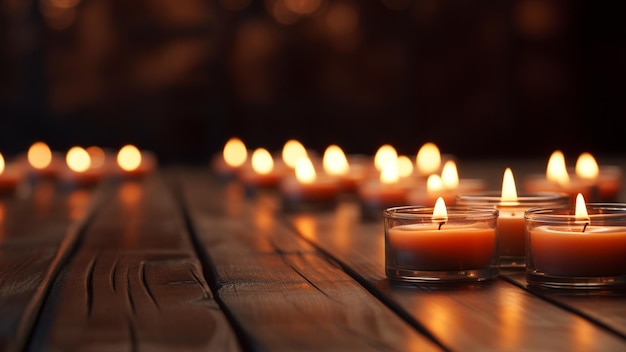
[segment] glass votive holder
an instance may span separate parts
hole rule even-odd
[[[563,207],[553,208],[545,207],[528,209],[525,213],[527,248],[526,273],[528,285],[536,287],[578,289],[607,289],[618,288],[623,289],[626,285],[626,204],[610,203],[589,203],[586,208],[589,216],[584,219],[576,218],[574,207]]]
[[[448,207],[446,220],[433,216],[434,207],[404,206],[389,208],[384,211],[385,255],[385,267],[387,278],[397,281],[423,283],[484,281],[496,278],[499,272],[497,245],[497,226],[498,209],[492,208]]]
[[[507,268],[524,268],[526,263],[525,260],[526,251],[525,238],[525,225],[524,212],[529,209],[536,207],[563,206],[567,205],[570,201],[569,195],[565,193],[551,192],[525,193],[519,194],[516,202],[505,202],[501,201],[501,192],[494,191],[474,194],[466,194],[458,195],[456,199],[456,204],[460,206],[473,207],[494,207],[499,210],[499,214],[497,223],[498,229],[498,250],[500,258],[500,266]]]

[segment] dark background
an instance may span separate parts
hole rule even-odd
[[[241,137],[248,146],[279,150],[288,138],[297,138],[309,148],[321,151],[329,144],[338,143],[347,153],[373,153],[382,143],[392,143],[401,153],[414,154],[425,141],[435,142],[443,152],[466,158],[535,156],[547,157],[556,148],[571,156],[582,151],[612,155],[626,152],[626,99],[626,46],[623,2],[527,0],[503,1],[415,0],[43,0],[0,0],[0,151],[7,156],[25,151],[34,140],[43,140],[59,151],[77,145],[117,148],[128,142],[156,152],[162,162],[206,163],[231,135]]]

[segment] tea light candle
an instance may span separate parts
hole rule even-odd
[[[446,207],[442,198],[438,198],[433,208],[408,206],[389,208],[384,213],[385,245],[385,267],[387,277],[393,280],[416,282],[481,281],[495,278],[499,272],[496,242],[496,221],[499,210],[492,208]]]
[[[576,175],[581,179],[586,180],[593,185],[593,199],[597,201],[616,201],[622,185],[622,172],[620,167],[611,165],[599,166],[595,158],[589,153],[585,152],[580,154],[576,162],[575,171]]]
[[[561,288],[606,288],[626,286],[626,204],[600,203],[585,204],[584,197],[580,193],[577,197],[575,209],[570,207],[552,208],[545,207],[529,209],[525,214],[528,237],[527,280],[530,285]]]
[[[330,145],[325,150],[322,161],[324,171],[329,175],[336,176],[340,181],[343,191],[348,192],[356,191],[358,186],[365,178],[365,169],[363,163],[354,162],[354,157],[352,163],[350,163],[348,158],[340,147],[336,145]]]
[[[524,189],[527,193],[550,192],[559,192],[566,193],[570,196],[570,200],[573,202],[577,194],[581,193],[587,198],[591,198],[593,191],[593,183],[588,180],[582,179],[576,176],[571,176],[568,171],[563,153],[557,149],[550,157],[547,166],[545,175],[529,175],[524,179],[523,184]]]
[[[156,156],[151,151],[141,151],[134,145],[129,144],[123,146],[118,152],[116,156],[117,166],[116,175],[129,178],[135,178],[142,177],[150,173],[156,168],[157,160]]]
[[[27,151],[26,159],[30,168],[29,173],[34,176],[47,177],[56,177],[65,166],[63,160],[63,156],[58,153],[52,151],[46,143],[40,141],[32,144]]]
[[[225,144],[221,153],[214,156],[211,162],[212,169],[217,175],[217,176],[227,180],[233,179],[236,175],[238,171],[245,163],[248,157],[248,152],[246,146],[241,139],[232,136]]]
[[[380,219],[383,210],[389,207],[398,206],[407,204],[407,193],[414,185],[411,179],[400,179],[398,172],[398,165],[396,161],[383,165],[379,177],[368,180],[359,185],[357,192],[361,207],[361,214],[364,219]]]
[[[498,241],[501,267],[525,267],[525,256],[526,252],[525,239],[525,227],[524,212],[532,207],[568,205],[569,199],[568,194],[552,192],[518,194],[513,173],[510,168],[505,168],[500,192],[485,192],[473,194],[460,194],[456,200],[457,205],[472,207],[494,207],[499,210],[498,223]]]
[[[0,152],[0,193],[5,194],[9,193],[13,193],[23,178],[23,169],[18,165],[11,163],[6,163],[3,155]]]
[[[416,187],[411,190],[407,196],[410,204],[433,204],[438,197],[442,197],[447,204],[453,204],[456,200],[457,195],[463,193],[469,194],[484,191],[486,188],[486,184],[483,180],[477,179],[459,179],[456,163],[449,159],[444,165],[440,176],[433,174],[428,177],[425,189],[418,183]]]
[[[286,171],[282,164],[276,164],[272,156],[266,148],[256,148],[252,154],[249,165],[248,163],[240,170],[239,177],[244,184],[249,187],[253,187],[270,188],[277,187],[284,176]]]
[[[305,203],[323,205],[333,204],[337,199],[341,189],[339,181],[337,178],[323,173],[318,175],[310,159],[306,156],[301,156],[295,163],[294,175],[291,177],[285,177],[280,184],[280,188],[284,202],[287,207],[292,207],[300,203]]]
[[[66,160],[67,166],[60,171],[59,177],[64,184],[68,185],[81,187],[82,186],[90,186],[94,185],[100,181],[103,175],[102,170],[91,168],[91,160],[89,155],[85,149],[77,146],[74,146],[66,153]]]

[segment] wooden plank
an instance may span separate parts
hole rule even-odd
[[[144,180],[122,182],[114,192],[112,200],[98,214],[86,232],[76,255],[60,275],[44,307],[41,318],[29,347],[35,350],[105,350],[115,351],[149,349],[164,350],[208,350],[235,351],[241,349],[226,318],[215,301],[203,277],[203,273],[190,241],[182,213],[161,177],[154,175]]]
[[[357,204],[345,203],[339,205],[334,213],[318,214],[294,214],[287,219],[301,236],[341,263],[347,271],[391,305],[405,312],[412,318],[424,325],[429,331],[446,345],[456,350],[601,350],[612,351],[626,348],[626,340],[592,321],[563,309],[503,280],[453,289],[435,289],[431,287],[416,285],[397,285],[386,279],[384,272],[384,239],[382,222],[361,223]]]
[[[239,329],[249,340],[251,349],[284,351],[375,350],[442,350],[439,346],[385,306],[326,257],[306,243],[276,219],[278,207],[275,197],[262,192],[251,198],[246,198],[240,185],[234,183],[221,188],[207,172],[189,170],[181,174],[184,196],[195,234],[206,255],[215,277],[217,294],[235,320]]]
[[[104,199],[102,190],[61,188],[50,180],[42,180],[35,183],[25,184],[18,194],[0,198],[0,350],[6,351],[21,350],[26,343],[37,315],[49,288],[62,265],[69,256],[81,230],[88,221],[92,212]]]
[[[626,338],[626,293],[601,290],[581,290],[575,291],[569,290],[547,289],[536,289],[530,288],[529,290],[546,300],[554,303],[564,308],[595,322],[597,324],[605,327]],[[524,271],[505,271],[502,276],[522,288],[527,288],[526,276]]]

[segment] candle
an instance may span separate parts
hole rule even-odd
[[[497,225],[498,229],[498,242],[501,267],[525,267],[525,227],[524,212],[533,207],[566,205],[569,201],[569,196],[564,193],[549,192],[535,193],[526,193],[518,194],[513,173],[510,168],[505,168],[500,192],[484,192],[472,194],[459,194],[456,200],[457,205],[464,206],[494,207],[498,209],[499,213]]]
[[[385,249],[385,267],[387,277],[393,280],[416,282],[481,281],[495,278],[499,273],[497,249],[496,221],[499,211],[494,208],[446,207],[443,198],[438,198],[434,207],[423,207],[407,206],[390,208],[384,211]]]
[[[570,175],[567,168],[564,155],[560,150],[556,150],[551,155],[548,161],[545,175],[528,175],[524,180],[523,184],[525,192],[531,193],[544,192],[561,192],[566,193],[570,196],[570,200],[573,202],[577,194],[581,193],[587,198],[591,198],[593,191],[593,184],[587,180],[579,178],[575,175]]]
[[[88,152],[82,147],[75,146],[75,147],[70,148],[66,154],[66,167],[61,170],[59,176],[62,182],[67,185],[80,187],[83,186],[90,186],[94,185],[100,181],[103,175],[102,170],[91,168],[91,159]]]
[[[336,145],[330,145],[325,150],[322,161],[325,172],[330,175],[336,176],[340,181],[343,191],[352,192],[356,190],[359,183],[362,182],[365,177],[364,168],[359,164],[351,165],[342,149]]]
[[[128,177],[133,178],[142,177],[150,173],[155,169],[157,162],[156,156],[152,152],[146,151],[140,151],[136,146],[128,144],[120,148],[116,156],[117,166],[116,172],[118,176]]]
[[[579,155],[575,167],[575,174],[581,179],[586,180],[593,185],[593,196],[592,200],[603,202],[604,201],[616,201],[622,186],[622,172],[620,167],[611,165],[607,165],[599,166],[595,158],[589,152],[584,152]]]
[[[277,187],[285,174],[285,170],[283,164],[276,164],[272,156],[266,148],[258,148],[253,151],[249,164],[247,164],[240,170],[239,177],[246,186],[255,188],[270,188]]]
[[[626,204],[608,203],[591,203],[586,205],[582,194],[578,194],[575,208],[567,207],[552,208],[546,207],[529,209],[525,215],[528,240],[527,259],[527,282],[534,286],[564,288],[609,288],[626,286]]]
[[[29,148],[26,156],[30,169],[29,173],[35,176],[48,177],[56,177],[63,168],[64,168],[63,157],[57,153],[52,152],[48,145],[45,143],[40,141],[32,144]]]
[[[234,178],[239,170],[244,164],[248,157],[248,152],[246,146],[242,140],[236,137],[230,137],[225,144],[221,153],[214,156],[211,162],[213,171],[215,172],[217,176],[225,180],[230,180]]]
[[[13,193],[23,178],[23,169],[19,165],[12,163],[6,163],[3,155],[0,152],[0,194],[6,194]]]
[[[296,208],[312,206],[319,206],[326,207],[335,203],[341,190],[341,186],[337,178],[324,173],[318,174],[311,161],[307,156],[301,156],[295,163],[294,175],[290,177],[285,177],[280,184],[280,189],[283,196],[283,203],[286,208]]]

